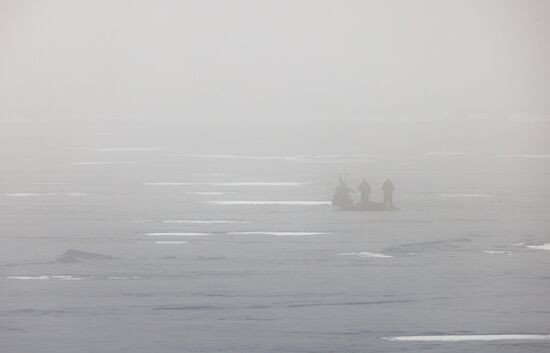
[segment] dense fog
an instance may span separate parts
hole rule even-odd
[[[0,0],[0,259],[0,353],[228,352],[433,352],[544,353],[550,349],[550,216],[550,1],[438,1],[434,0],[344,1],[141,1]]]

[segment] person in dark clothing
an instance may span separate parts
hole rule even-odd
[[[371,190],[370,186],[366,180],[367,179],[363,179],[363,180],[359,186],[358,188],[360,192],[360,203],[363,205],[367,204],[369,202],[369,198],[371,191]]]
[[[395,189],[395,187],[391,180],[387,179],[384,183],[381,188],[383,190],[384,196],[384,204],[389,206],[394,207],[393,198],[393,193]]]
[[[341,207],[349,207],[354,204],[353,203],[353,199],[349,194],[353,192],[344,181],[340,177],[339,185],[336,187],[334,196],[332,202],[335,205]]]

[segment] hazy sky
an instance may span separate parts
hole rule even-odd
[[[461,116],[467,114],[501,116],[508,114],[550,115],[550,0],[473,0],[469,1],[421,0],[340,1],[310,0],[236,0],[146,1],[88,0],[0,0],[0,116],[3,120],[21,116],[43,119],[54,117],[88,116],[108,119],[114,116],[197,117],[277,119],[283,117],[296,119],[389,116]]]

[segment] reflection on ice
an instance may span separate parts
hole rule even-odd
[[[350,252],[348,253],[340,253],[337,255],[346,256],[356,256],[370,258],[390,258],[394,256],[387,255],[382,253],[366,252]]]
[[[7,279],[26,280],[46,280],[50,279],[50,276],[10,276],[5,278],[7,278]]]
[[[527,246],[528,248],[540,250],[549,250],[550,252],[550,243],[544,243],[546,244],[538,245],[531,245]]]
[[[77,196],[75,197],[82,196],[88,196],[89,194],[81,192],[56,193],[52,192],[46,192],[44,193],[9,193],[5,194],[6,196],[11,197],[28,197],[49,196]]]
[[[271,205],[294,206],[314,206],[329,205],[332,203],[328,201],[241,201],[238,200],[234,201],[203,201],[207,203],[219,205],[244,205],[259,206]]]
[[[501,254],[512,255],[512,252],[508,251],[491,250],[486,250],[482,252],[486,254]]]
[[[138,279],[142,278],[139,276],[134,276],[130,277],[124,276],[108,276],[107,279],[112,280],[125,280]]]
[[[189,232],[188,232],[153,232],[149,233],[146,233],[147,236],[185,236],[194,237],[212,235],[212,233]]]
[[[260,231],[245,231],[243,232],[230,232],[226,234],[231,235],[258,235],[279,236],[299,236],[320,235],[328,235],[332,233],[320,232],[272,232],[266,231],[268,232]]]

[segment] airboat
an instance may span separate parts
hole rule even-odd
[[[335,174],[327,184],[327,195],[331,200],[332,204],[336,209],[344,211],[357,211],[361,212],[376,211],[394,211],[398,209],[392,205],[391,205],[380,202],[361,200],[355,200],[348,194],[355,192],[349,187],[350,185],[357,190],[358,181],[348,174]],[[341,190],[342,186],[344,191]]]

